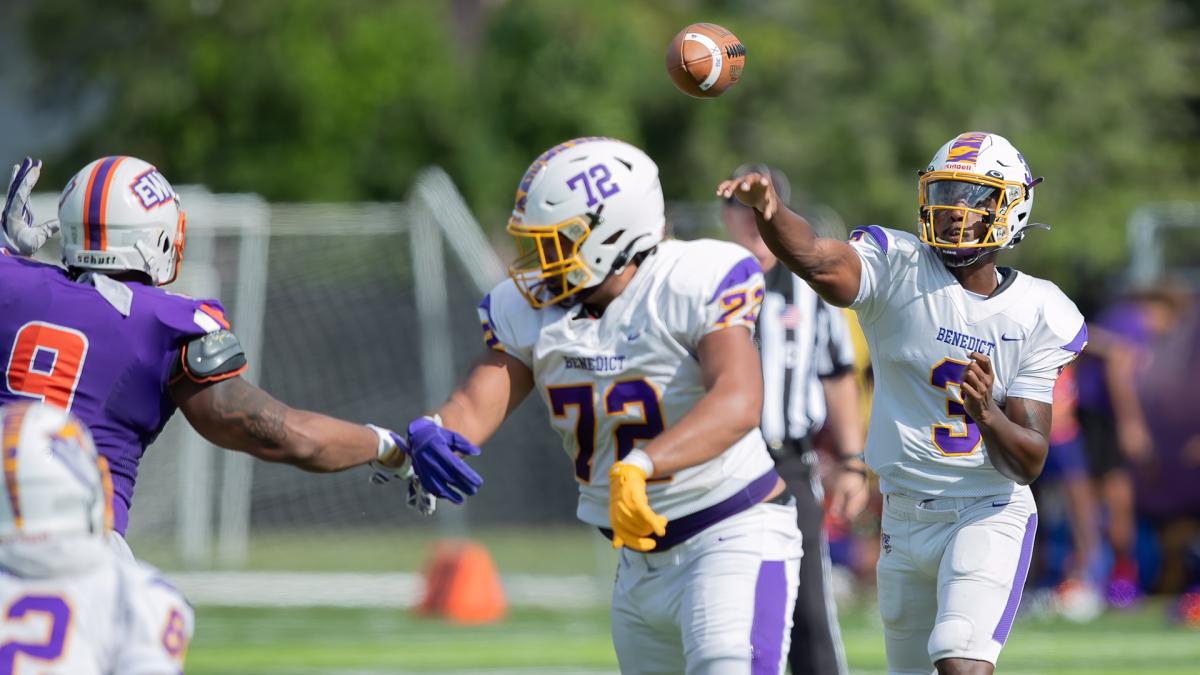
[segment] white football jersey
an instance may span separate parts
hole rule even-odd
[[[0,673],[22,675],[174,675],[181,672],[194,625],[193,611],[179,592],[162,579],[153,568],[126,562],[107,552],[101,563],[77,574],[43,577],[23,577],[0,571],[0,605],[5,613],[0,628]]]
[[[850,244],[862,260],[860,289],[853,303],[869,345],[875,385],[866,451],[867,462],[881,478],[881,491],[936,496],[965,497],[1012,493],[1017,485],[993,468],[979,432],[961,404],[960,382],[971,352],[977,351],[991,358],[994,375],[993,398],[1002,406],[1009,396],[1051,403],[1053,385],[1061,368],[1078,355],[1088,339],[1083,317],[1072,302],[1053,283],[1009,269],[997,291],[987,298],[964,290],[936,253],[910,233],[870,226],[853,231]]]
[[[615,458],[644,445],[686,414],[705,393],[696,350],[706,334],[731,327],[744,327],[749,341],[763,293],[763,279],[759,264],[743,247],[710,239],[688,242],[667,240],[643,261],[630,283],[599,318],[587,318],[580,307],[531,309],[510,279],[499,284],[479,305],[486,344],[516,358],[529,366],[549,412],[551,426],[562,435],[564,449],[573,460],[576,478],[581,486],[577,517],[597,527],[608,527],[608,472]],[[755,429],[713,460],[648,484],[649,503],[655,511],[671,520],[721,502],[774,469],[759,429]]]

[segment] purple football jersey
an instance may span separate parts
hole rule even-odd
[[[197,300],[138,283],[125,283],[133,293],[128,317],[122,314],[90,283],[73,281],[63,269],[0,252],[0,359],[5,369],[0,404],[24,398],[35,398],[70,410],[91,429],[98,451],[107,459],[112,473],[114,528],[125,534],[139,462],[147,446],[154,441],[176,409],[167,389],[172,370],[180,358],[180,347],[192,338],[227,327],[222,306],[214,300]]]

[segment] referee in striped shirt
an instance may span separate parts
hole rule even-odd
[[[748,249],[758,259],[764,272],[766,291],[757,326],[763,372],[764,391],[761,427],[779,472],[796,497],[804,550],[788,660],[793,675],[826,675],[847,672],[830,582],[830,562],[824,530],[824,496],[812,437],[825,426],[839,467],[831,487],[830,511],[835,518],[854,518],[869,499],[860,425],[858,387],[853,374],[853,350],[844,316],[822,300],[805,282],[781,265],[759,236],[753,210],[731,199],[722,206],[722,220],[732,240]],[[776,190],[785,205],[790,193],[787,179],[779,170],[759,164],[739,166],[732,178],[753,172],[770,173]]]

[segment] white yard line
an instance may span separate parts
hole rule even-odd
[[[421,575],[408,573],[315,573],[293,572],[175,572],[164,574],[193,604],[250,607],[415,607],[424,593],[424,581]],[[501,582],[508,602],[515,606],[561,609],[598,607],[607,604],[610,590],[600,587],[595,577],[583,575],[502,575]]]

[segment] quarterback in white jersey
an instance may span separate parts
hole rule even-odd
[[[87,430],[67,412],[44,404],[19,402],[0,407],[0,443],[3,449],[4,481],[0,487],[0,673],[6,675],[174,675],[181,672],[193,628],[193,611],[183,597],[151,568],[124,559],[107,543],[112,519],[110,504],[111,481],[105,460],[97,454]]]
[[[479,311],[488,351],[457,391],[430,417],[415,421],[408,431],[415,471],[432,493],[453,497],[444,487],[467,470],[455,454],[473,454],[528,392],[536,388],[548,408],[551,426],[560,433],[580,487],[578,518],[597,527],[622,550],[612,599],[613,638],[622,673],[750,674],[783,672],[801,551],[794,501],[777,474],[757,425],[761,407],[761,375],[751,333],[764,290],[760,266],[746,249],[721,241],[664,241],[664,205],[656,164],[640,150],[618,140],[590,137],[569,141],[548,150],[533,163],[520,183],[509,231],[529,251],[510,266],[510,276],[483,299]]]
[[[945,143],[919,177],[920,228],[917,235],[873,226],[855,229],[848,243],[816,237],[806,221],[780,205],[767,176],[756,175],[720,184],[717,194],[736,197],[756,209],[759,228],[771,249],[831,303],[855,309],[868,339],[876,383],[866,450],[867,464],[880,475],[885,504],[877,576],[890,673],[991,673],[1009,633],[1028,569],[1038,515],[1028,485],[1038,476],[1046,458],[1053,386],[1060,370],[1083,350],[1087,337],[1084,321],[1074,304],[1052,283],[995,264],[996,253],[1019,242],[1033,223],[1029,220],[1035,184],[1024,159],[1006,139],[994,134],[968,131]]]

